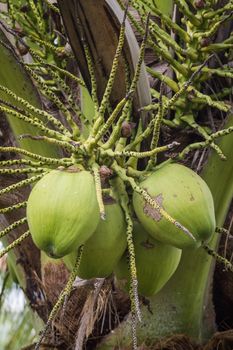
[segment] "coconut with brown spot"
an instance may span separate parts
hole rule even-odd
[[[156,239],[165,244],[169,244],[179,248],[196,247],[200,245],[202,241],[209,240],[215,229],[215,220],[214,205],[212,195],[207,185],[201,177],[193,171],[187,167],[176,163],[170,163],[163,166],[157,170],[140,184],[156,202],[162,208],[179,223],[189,230],[196,240],[194,240],[178,227],[167,220],[160,212],[145,201],[140,194],[135,192],[133,195],[133,204],[137,217],[145,229]]]

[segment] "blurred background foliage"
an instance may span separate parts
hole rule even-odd
[[[42,322],[35,313],[33,313],[26,301],[25,296],[18,284],[13,281],[12,276],[6,264],[6,259],[0,259],[0,335],[0,349],[9,350],[16,350],[24,348],[35,341],[38,333],[42,326]]]

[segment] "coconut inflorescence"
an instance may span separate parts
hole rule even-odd
[[[94,85],[91,93],[95,112],[91,118],[86,118],[78,105],[71,103],[68,95],[65,103],[54,94],[47,86],[43,86],[48,98],[56,105],[63,116],[65,122],[58,120],[50,113],[37,109],[5,87],[0,87],[5,94],[30,111],[23,116],[22,109],[11,110],[8,106],[1,106],[1,111],[34,126],[38,132],[34,135],[28,134],[22,135],[33,140],[47,143],[59,149],[66,158],[51,158],[16,147],[4,148],[4,152],[14,152],[27,158],[3,162],[2,166],[20,166],[16,168],[1,169],[1,174],[33,174],[29,178],[20,182],[16,185],[2,190],[1,194],[36,182],[26,203],[27,217],[14,223],[14,228],[28,221],[29,229],[21,239],[28,237],[29,232],[38,248],[53,258],[63,258],[71,269],[76,265],[77,252],[83,247],[79,266],[75,270],[81,278],[105,277],[110,275],[120,260],[124,262],[128,254],[130,277],[126,278],[129,287],[135,290],[138,269],[139,293],[147,295],[156,293],[166,282],[174,272],[179,262],[180,249],[197,247],[204,241],[209,239],[215,228],[215,220],[212,196],[205,182],[194,172],[185,166],[174,163],[156,166],[157,153],[167,151],[178,145],[176,141],[158,148],[161,124],[166,110],[162,110],[162,103],[159,107],[157,118],[152,118],[142,131],[137,118],[131,117],[134,113],[134,97],[141,72],[147,37],[148,27],[145,33],[131,82],[127,82],[128,86],[125,93],[111,111],[109,103],[125,38],[125,23],[122,23],[116,54],[103,97],[99,102],[96,92],[94,71],[90,69],[91,80]],[[54,74],[53,67],[47,66],[48,71],[55,80],[58,87],[62,86],[64,91],[70,91],[58,74]],[[157,274],[155,267],[159,256],[164,262],[164,271],[163,278]],[[38,84],[42,83],[40,77],[28,65],[24,67]],[[42,65],[43,60],[30,48],[31,56]],[[148,246],[138,243],[140,235],[147,237]],[[91,67],[91,57],[87,46],[84,54]],[[107,204],[104,199],[106,194],[115,201]],[[20,208],[24,203],[14,205],[11,210]],[[69,73],[69,77],[77,82],[77,77]],[[147,257],[152,269],[147,269]],[[73,116],[73,112],[77,113],[78,123]],[[170,265],[165,261],[170,255]],[[152,139],[150,146],[148,140],[151,135]],[[148,270],[148,275],[143,273],[144,269]],[[145,159],[140,164],[138,159]],[[153,283],[149,281],[153,275]],[[126,11],[123,22],[126,20]],[[182,93],[186,90],[185,84]],[[139,222],[136,226],[136,217]],[[8,232],[3,230],[2,235]]]

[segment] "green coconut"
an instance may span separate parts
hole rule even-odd
[[[106,220],[100,220],[98,225],[94,233],[86,242],[83,250],[81,262],[78,271],[78,276],[84,279],[108,277],[113,271],[116,265],[122,256],[127,246],[126,233],[126,225],[123,212],[119,204],[112,198],[110,197],[104,199],[105,210],[106,216]],[[76,261],[77,251],[75,251],[62,259],[71,271]]]
[[[157,210],[153,208],[144,200],[140,194],[134,192],[133,197],[133,204],[137,217],[145,229],[156,239],[163,243],[172,245],[179,248],[192,247],[199,246],[201,242],[209,239],[214,231],[216,225],[215,220],[214,205],[212,195],[207,185],[201,177],[187,167],[179,164],[172,163],[165,165],[144,180],[140,185],[167,213],[191,232],[195,239],[194,240],[187,234],[163,217]]]
[[[66,170],[54,170],[44,176],[35,186],[32,190],[28,200],[27,209],[27,219],[32,238],[37,247],[45,252],[50,256],[54,258],[59,258],[65,256],[85,242],[94,232],[98,224],[100,217],[93,176],[87,171],[78,171],[78,169],[68,169]]]
[[[150,236],[140,224],[134,223],[133,239],[135,250],[135,255],[137,272],[138,286],[138,290],[139,294],[148,297],[157,293],[167,282],[173,274],[178,266],[181,256],[181,250],[172,246],[161,243]],[[125,253],[114,271],[117,279],[117,285],[122,288],[129,290],[130,284],[130,277],[127,254]]]

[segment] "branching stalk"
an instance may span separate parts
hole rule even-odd
[[[26,232],[13,242],[10,244],[4,249],[0,251],[0,259],[11,250],[18,246],[19,245],[27,238],[30,236],[30,232],[28,231],[26,231]]]

